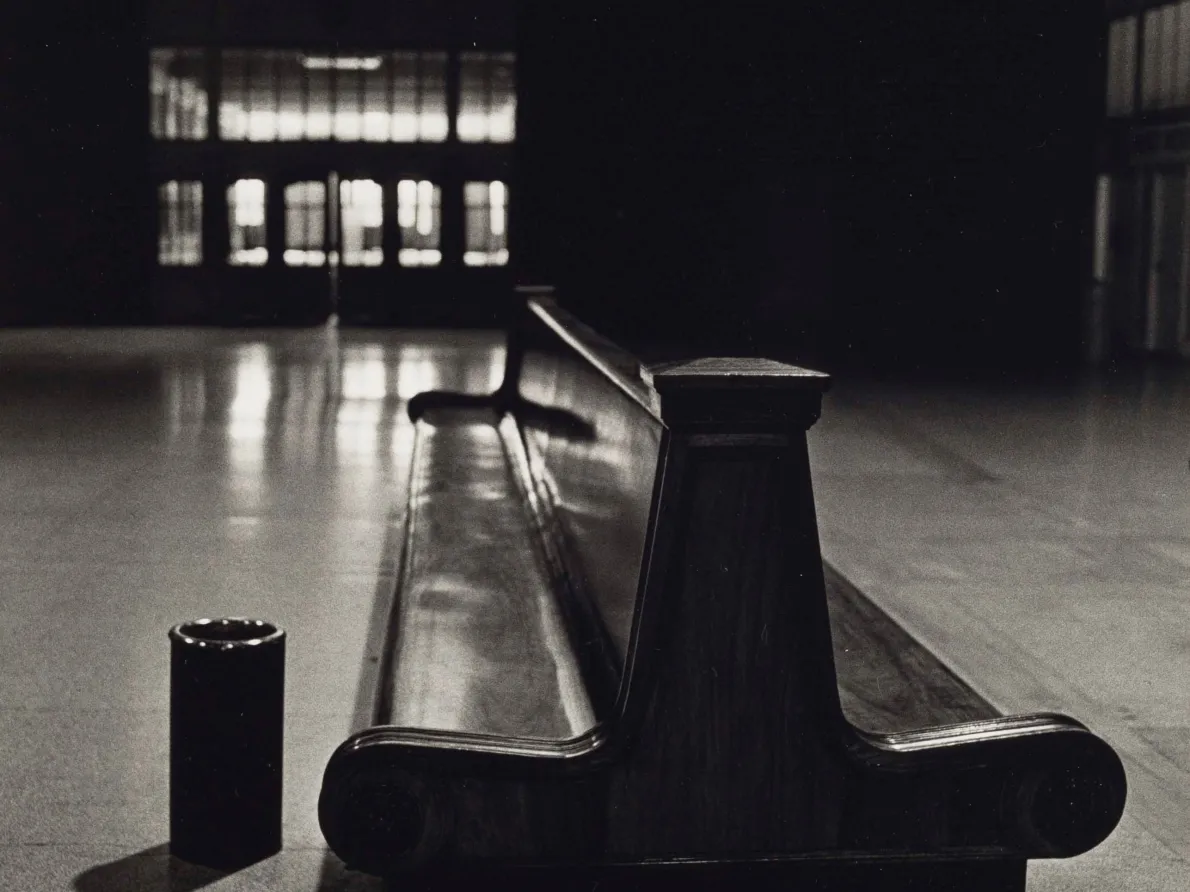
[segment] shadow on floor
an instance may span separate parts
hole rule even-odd
[[[132,889],[141,892],[193,892],[228,876],[230,872],[193,865],[170,856],[168,843],[152,847],[112,862],[98,865],[80,874],[74,879],[73,888],[79,892],[125,892]]]
[[[380,878],[347,869],[339,859],[328,852],[325,857],[317,892],[384,892],[387,888]]]

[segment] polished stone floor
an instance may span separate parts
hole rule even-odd
[[[0,888],[18,890],[377,889],[327,856],[314,811],[322,768],[363,707],[360,682],[372,611],[394,581],[397,517],[412,431],[402,411],[405,399],[424,388],[487,389],[500,377],[500,347],[484,335],[328,330],[307,331],[139,330],[0,331],[0,831]],[[842,383],[830,396],[811,442],[824,552],[837,567],[1002,709],[1067,711],[1108,737],[1127,761],[1133,794],[1125,820],[1112,839],[1084,858],[1032,865],[1032,890],[1190,888],[1190,527],[1190,373],[1011,391]],[[261,615],[287,629],[289,645],[283,854],[230,876],[185,866],[168,857],[168,629],[175,622],[211,614]]]
[[[1162,890],[1190,888],[1190,369],[1151,369],[1041,386],[898,386],[868,382],[841,382],[826,399],[822,419],[810,435],[823,556],[1003,712],[1058,711],[1075,717],[1109,740],[1125,761],[1130,787],[1128,809],[1113,837],[1083,858],[1030,863],[1030,889]]]

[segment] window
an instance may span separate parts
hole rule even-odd
[[[306,140],[327,140],[331,138],[334,106],[334,88],[331,68],[311,67],[302,64],[301,58],[296,58],[292,76],[307,85],[306,91],[307,103],[304,111],[300,111],[295,127],[301,140],[303,131]]]
[[[1095,282],[1106,282],[1108,271],[1108,234],[1111,215],[1111,177],[1102,173],[1096,179],[1094,236],[1092,258],[1092,274]]]
[[[1137,30],[1135,16],[1112,22],[1109,29],[1107,69],[1107,115],[1112,116],[1126,116],[1132,114],[1136,70],[1135,62]]]
[[[464,264],[470,266],[506,265],[508,261],[507,238],[507,187],[500,181],[487,182],[470,182],[465,184],[464,195],[466,210],[466,247],[464,255]]]
[[[441,187],[426,180],[417,181],[409,179],[398,182],[398,221],[401,237],[401,246],[398,256],[398,263],[403,267],[436,266],[441,262],[440,238],[441,234]]]
[[[323,181],[289,183],[284,190],[286,230],[286,241],[283,259],[287,266],[321,266],[326,262],[325,241],[326,186]]]
[[[1142,94],[1141,98],[1143,110],[1167,108],[1183,103],[1187,92],[1185,73],[1190,60],[1181,58],[1187,42],[1181,33],[1184,28],[1190,28],[1190,17],[1183,8],[1185,3],[1146,10],[1143,21],[1143,55],[1141,77]],[[1109,35],[1109,51],[1115,50]]]
[[[265,225],[265,183],[258,179],[241,179],[232,184],[228,189],[227,201],[229,214],[230,240],[229,264],[258,266],[267,263],[268,254]]]
[[[514,55],[509,53],[463,53],[460,58],[460,96],[457,126],[458,140],[465,142],[510,142],[514,140],[516,99],[514,76]]]
[[[1158,103],[1158,77],[1159,23],[1159,10],[1151,9],[1145,12],[1143,22],[1143,37],[1144,41],[1142,67],[1142,108],[1148,110],[1156,107]]]
[[[391,56],[392,73],[391,140],[395,142],[440,142],[446,140],[448,128],[446,93],[446,53],[421,53],[399,52]]]
[[[222,96],[220,106],[220,133],[225,140],[274,141],[316,140],[392,142],[444,141],[447,134],[445,71],[447,54],[403,52],[374,55],[310,55],[297,51],[228,50],[222,56]]]
[[[150,51],[150,133],[153,138],[165,140],[204,140],[208,134],[208,104],[203,51],[191,49],[155,48]]]
[[[1169,5],[1160,10],[1159,17],[1160,24],[1159,61],[1159,106],[1170,107],[1175,104],[1175,86],[1174,81],[1177,50],[1178,6]]]
[[[335,69],[332,79],[334,87],[334,113],[332,137],[338,141],[360,141],[362,136],[363,96],[363,69],[356,67]]]
[[[159,214],[158,237],[158,263],[163,266],[196,266],[202,263],[202,183],[195,181],[169,181],[158,186],[158,206]]]
[[[361,84],[360,91],[363,111],[360,130],[363,140],[374,142],[384,142],[390,139],[389,79],[390,73],[387,67],[378,66],[360,71]]]
[[[381,184],[369,179],[345,180],[340,183],[340,201],[342,252],[341,259],[344,266],[379,266],[383,261],[382,235],[383,225],[383,200]]]
[[[248,92],[247,59],[245,53],[236,51],[224,51],[221,60],[221,71],[219,121],[219,132],[223,140],[244,140],[248,138],[248,121],[247,108]]]
[[[292,67],[285,64],[292,53],[267,50],[228,50],[223,52],[221,61],[220,134],[224,140],[264,142],[297,138],[295,128],[300,126],[300,113],[301,97],[294,92],[302,87],[286,76]]]
[[[1182,107],[1190,106],[1190,0],[1184,0],[1179,4],[1177,21],[1178,25],[1175,47],[1176,56],[1174,76],[1174,92],[1173,101],[1175,105]],[[1132,41],[1135,41],[1135,19],[1131,19],[1132,25]]]

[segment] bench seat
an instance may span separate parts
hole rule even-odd
[[[805,433],[818,417],[827,376],[768,360],[706,359],[642,368],[545,299],[533,297],[510,336],[503,384],[494,394],[420,394],[408,404],[415,431],[406,538],[370,716],[332,755],[324,775],[318,815],[329,845],[350,867],[392,878],[467,870],[562,870],[577,878],[687,869],[692,863],[790,869],[785,877],[815,888],[1023,890],[1026,858],[1074,856],[1104,840],[1122,814],[1127,783],[1118,757],[1106,743],[1072,718],[1048,714],[1003,717],[821,560]]]
[[[493,410],[440,408],[427,413],[416,422],[403,587],[392,623],[379,710],[379,724],[504,737],[524,737],[555,741],[573,738],[594,727],[594,712],[569,645],[551,580],[540,558],[496,414]]]

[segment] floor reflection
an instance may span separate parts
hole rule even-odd
[[[406,399],[426,386],[487,392],[500,382],[503,340],[489,334],[342,330],[330,326],[307,331],[207,330],[0,331],[0,593],[0,736],[9,767],[0,786],[0,846],[13,857],[0,859],[1,888],[201,888],[369,888],[362,877],[323,862],[324,843],[316,819],[317,794],[325,761],[353,724],[366,661],[374,613],[394,584],[399,514],[414,431],[404,412]],[[206,614],[264,616],[288,632],[284,853],[250,870],[222,878],[179,873],[159,843],[168,835],[168,651],[164,632],[175,622]]]

